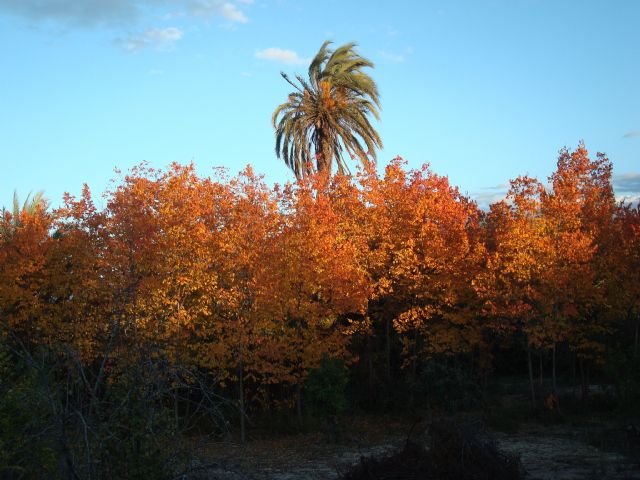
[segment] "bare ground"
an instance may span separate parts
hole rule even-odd
[[[494,436],[504,451],[518,454],[527,472],[527,479],[562,480],[594,479],[613,480],[640,480],[640,458],[634,458],[629,454],[596,447],[586,442],[595,440],[591,435],[595,435],[599,430],[601,435],[605,435],[604,429],[588,429],[564,425],[526,425],[516,434],[495,433]]]
[[[348,433],[340,444],[330,444],[324,433],[309,433],[251,440],[244,445],[232,442],[211,443],[207,448],[207,457],[215,459],[216,465],[205,478],[231,480],[334,480],[350,465],[358,462],[362,456],[383,456],[403,447],[411,426],[407,421],[385,417],[350,420],[345,429]],[[521,426],[517,433],[491,433],[504,451],[519,454],[529,479],[560,480],[595,479],[610,480],[640,480],[640,458],[622,448],[620,442],[607,442],[616,445],[614,449],[598,446],[598,438],[611,437],[611,431],[602,426],[585,428],[562,424],[558,425],[540,425],[533,424]],[[613,426],[615,435],[624,441],[624,433]]]

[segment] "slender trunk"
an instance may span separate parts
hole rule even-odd
[[[482,388],[484,392],[486,392],[488,384],[488,381],[489,369],[486,365],[482,370]]]
[[[419,345],[418,344],[418,332],[416,329],[414,333],[412,356],[411,367],[411,381],[414,385],[416,383],[417,373],[417,362]],[[415,403],[414,388],[409,389],[409,394],[408,403],[409,407],[413,409]]]
[[[373,350],[372,339],[371,334],[367,334],[368,366],[368,380],[369,398],[370,402],[372,399],[374,380]]]
[[[391,319],[387,316],[385,328],[386,352],[385,351],[386,361],[386,374],[388,386],[390,386],[391,378]]]
[[[554,341],[552,348],[552,392],[555,396],[556,394],[556,344]]]
[[[580,371],[581,379],[581,399],[584,405],[585,401],[586,402],[588,394],[588,388],[586,380],[584,361],[584,359],[580,357],[579,362]]]
[[[173,398],[174,416],[174,420],[176,428],[178,428],[179,420],[179,385],[174,388],[173,393]]]
[[[488,394],[487,388],[488,380],[487,375],[489,375],[484,372],[489,369],[486,367],[485,363],[482,358],[490,358],[491,345],[481,347],[476,358],[476,376],[480,382],[483,398],[486,399]]]
[[[543,385],[543,352],[541,349],[539,356],[539,380],[538,382],[540,387]]]
[[[189,417],[191,413],[191,389],[187,386],[186,395],[185,414],[185,418],[189,418]]]
[[[553,343],[552,352],[552,390],[555,402],[555,407],[559,414],[560,411],[559,400],[557,391],[556,374],[556,342]]]
[[[177,428],[179,420],[178,397],[178,394],[175,390],[174,393],[173,397],[174,417],[174,421]]]
[[[527,357],[528,369],[530,385],[531,394],[532,408],[535,409],[536,407],[535,390],[533,376],[533,371],[531,353],[531,348],[529,342],[527,338]]]
[[[634,350],[634,357],[637,357],[638,353],[639,340],[640,328],[640,315],[636,315],[635,329]]]
[[[473,378],[474,370],[475,351],[474,353],[473,350],[470,356],[469,373],[470,378]]]
[[[243,378],[244,374],[242,353],[241,351],[239,361],[239,395],[240,425],[241,443],[245,444],[246,440],[245,412],[244,395]]]
[[[576,388],[576,361],[577,357],[575,353],[572,357],[572,383],[571,381],[572,389],[572,397],[575,398]]]
[[[301,387],[299,383],[296,386],[296,410],[298,425],[301,430],[303,426],[302,407],[302,402]]]
[[[181,325],[179,320],[178,320],[175,358],[176,365],[180,367],[181,357],[181,330]],[[175,422],[176,428],[178,428],[179,418],[179,387],[178,385],[174,391],[174,410]],[[180,320],[180,301],[177,305],[176,318]]]

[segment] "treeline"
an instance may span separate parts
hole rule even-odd
[[[615,203],[611,182],[612,163],[602,154],[591,159],[583,144],[574,151],[562,150],[547,187],[536,179],[520,177],[512,181],[506,199],[484,211],[429,168],[408,170],[404,161],[397,157],[379,174],[373,164],[355,176],[313,177],[272,189],[249,167],[236,177],[200,178],[191,166],[172,165],[167,172],[137,166],[105,195],[105,208],[97,208],[86,186],[80,198],[66,196],[64,206],[52,212],[41,206],[14,212],[5,209],[0,220],[0,320],[8,350],[33,352],[40,348],[72,352],[96,379],[122,372],[153,344],[151,357],[208,373],[227,396],[238,400],[242,412],[305,404],[301,402],[308,373],[321,367],[323,358],[340,359],[349,367],[353,395],[363,403],[388,400],[401,382],[407,403],[422,391],[418,380],[443,365],[463,368],[470,378],[485,380],[508,350],[528,364],[533,404],[541,402],[534,389],[534,359],[544,351],[555,383],[557,358],[576,364],[586,393],[588,374],[625,350],[637,356],[640,303],[640,213],[637,207]]]

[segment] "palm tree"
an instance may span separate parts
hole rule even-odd
[[[0,233],[7,237],[11,235],[20,227],[22,215],[33,216],[41,210],[45,210],[49,207],[49,202],[44,196],[44,191],[39,191],[32,197],[30,192],[21,207],[19,197],[16,190],[14,191],[13,198],[12,210],[10,211],[3,207],[0,213]]]
[[[334,160],[339,173],[349,172],[343,153],[347,153],[351,159],[357,158],[364,163],[376,158],[376,148],[382,148],[380,137],[368,119],[370,113],[378,120],[380,104],[378,90],[374,81],[363,69],[367,67],[374,67],[373,63],[355,52],[356,43],[348,43],[334,50],[329,49],[331,42],[325,41],[309,66],[308,81],[297,75],[295,83],[282,71],[283,78],[295,88],[286,102],[277,107],[271,120],[276,131],[276,153],[293,171],[298,179],[316,170],[331,174]]]

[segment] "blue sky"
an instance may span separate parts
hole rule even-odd
[[[378,83],[382,100],[382,120],[376,125],[386,147],[379,154],[380,163],[400,154],[415,168],[426,162],[481,203],[500,197],[508,180],[524,173],[544,179],[554,170],[558,150],[565,145],[574,148],[582,138],[591,152],[605,151],[613,162],[617,194],[638,198],[640,187],[640,1],[538,0],[407,1],[173,0],[0,0],[0,204],[9,204],[14,188],[24,197],[29,191],[43,189],[56,206],[66,190],[77,195],[86,181],[96,196],[108,188],[115,167],[125,170],[144,160],[157,167],[194,161],[200,174],[208,175],[215,166],[227,166],[233,174],[250,163],[271,182],[284,182],[294,177],[275,156],[271,113],[290,91],[278,72],[305,73],[308,61],[326,38],[338,44],[357,41],[359,52],[377,65],[370,73]]]

